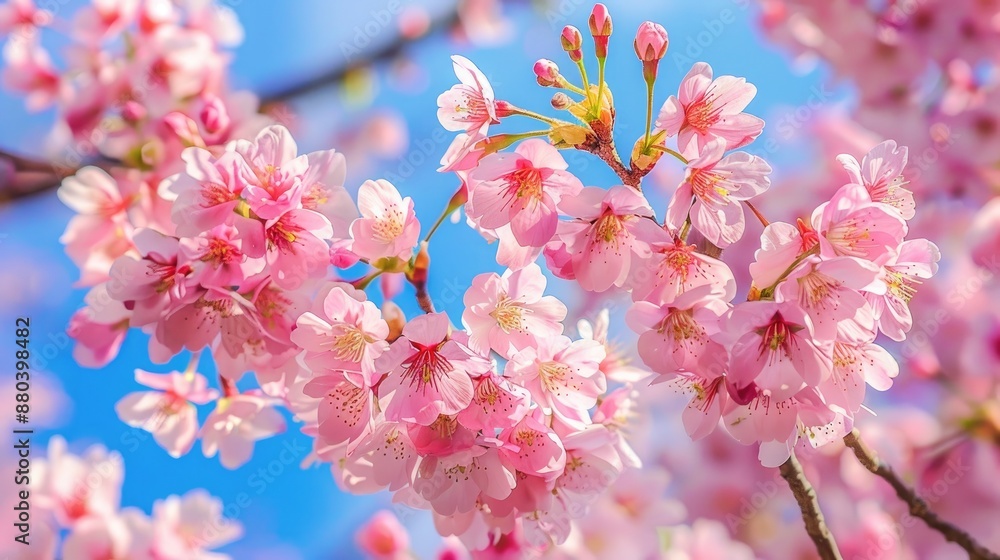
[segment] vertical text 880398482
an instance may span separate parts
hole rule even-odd
[[[33,430],[28,427],[30,404],[29,406],[30,374],[29,357],[30,319],[22,317],[15,320],[15,388],[14,397],[15,401],[13,439],[13,445],[17,462],[14,474],[15,490],[17,494],[14,507],[14,525],[17,530],[15,541],[25,545],[29,545],[30,523],[30,492],[28,487],[30,482],[30,440]]]

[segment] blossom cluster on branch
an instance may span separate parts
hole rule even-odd
[[[904,175],[909,151],[890,140],[873,146],[861,160],[841,155],[835,193],[789,221],[769,221],[762,210],[772,168],[760,157],[741,150],[760,136],[765,122],[746,111],[757,89],[740,76],[718,75],[704,61],[695,64],[656,112],[654,89],[670,39],[660,24],[643,22],[632,41],[646,89],[646,127],[622,158],[614,137],[619,105],[604,79],[613,27],[607,8],[598,3],[588,21],[599,73],[590,81],[581,30],[567,25],[557,39],[579,73],[580,85],[545,58],[532,67],[538,85],[555,89],[552,117],[500,99],[483,72],[464,56],[451,57],[458,83],[438,97],[438,119],[455,137],[439,169],[456,175],[460,185],[432,226],[418,218],[416,203],[384,179],[364,181],[354,197],[345,186],[346,158],[333,149],[301,153],[289,129],[257,114],[253,98],[227,92],[223,50],[240,32],[228,12],[206,1],[94,2],[72,25],[78,46],[65,73],[55,71],[34,36],[52,16],[21,0],[0,11],[0,29],[16,31],[5,50],[13,84],[37,103],[56,101],[65,130],[121,164],[110,171],[87,166],[62,182],[58,197],[77,212],[62,238],[89,292],[69,327],[80,364],[100,368],[113,360],[133,327],[148,336],[150,359],[162,365],[185,353],[191,359],[184,371],[134,373],[147,390],[124,395],[115,408],[124,423],[146,430],[173,457],[184,455],[200,440],[202,452],[234,470],[251,459],[256,442],[286,430],[285,408],[315,442],[307,463],[328,462],[337,484],[355,494],[389,490],[395,502],[432,511],[437,531],[484,555],[510,547],[538,552],[557,549],[626,470],[642,466],[626,435],[635,415],[638,382],[665,383],[690,398],[680,420],[693,440],[708,437],[720,427],[740,443],[757,446],[761,465],[793,465],[796,446],[818,447],[851,434],[868,386],[884,392],[900,369],[876,337],[903,340],[914,323],[908,305],[920,284],[936,273],[939,251],[929,240],[907,236],[916,209]],[[458,315],[434,308],[432,240],[446,219],[464,212],[468,225],[497,247],[496,262],[506,270],[475,275]],[[550,288],[550,276],[601,298],[622,293],[631,300],[626,314],[644,370],[628,365],[627,354],[609,341],[606,317],[573,332],[567,307]],[[745,236],[747,211],[764,226],[747,285],[741,287],[723,256]],[[584,185],[561,154],[567,149],[588,152],[606,163],[621,181],[606,187]],[[660,217],[643,190],[644,177],[669,161],[684,172]],[[408,318],[396,302],[405,281],[411,285],[422,313]],[[219,376],[216,388],[203,373],[202,356],[210,357]],[[496,132],[513,121],[535,123],[530,131]],[[680,531],[711,534],[718,528],[700,524]],[[211,409],[201,423],[197,406]]]

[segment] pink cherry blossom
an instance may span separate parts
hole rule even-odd
[[[655,61],[662,59],[665,55],[669,44],[667,32],[662,26],[653,22],[648,21],[641,23],[634,38],[634,49],[639,59],[645,62]]]
[[[46,25],[51,19],[52,13],[38,8],[33,0],[11,0],[4,5],[0,6],[0,36],[6,35],[12,31],[20,27],[31,28]]]
[[[587,339],[572,340],[562,335],[537,339],[536,347],[526,347],[512,356],[505,369],[505,375],[528,389],[546,413],[577,410],[586,410],[594,406],[598,397],[606,391],[606,378],[599,368],[606,355],[603,344]]]
[[[888,351],[872,342],[874,333],[869,338],[848,337],[834,342],[832,374],[827,381],[818,387],[829,405],[839,407],[847,414],[854,414],[861,408],[864,399],[866,384],[879,391],[888,390],[899,373],[899,365]]]
[[[726,367],[726,352],[722,345],[711,338],[719,332],[719,321],[727,312],[730,306],[707,286],[703,286],[680,295],[672,301],[656,304],[646,301],[635,302],[630,308],[626,316],[627,323],[639,336],[637,343],[638,352],[646,366],[661,376],[659,380],[669,379],[675,374],[682,372],[706,377],[711,380],[722,375]]]
[[[825,339],[833,338],[840,323],[851,320],[862,331],[874,331],[874,313],[861,291],[881,291],[885,289],[875,281],[880,269],[871,262],[851,257],[837,257],[827,260],[821,260],[817,257],[811,257],[801,262],[779,285],[775,293],[775,300],[795,302],[811,316],[818,337]]]
[[[305,361],[317,373],[328,371],[343,371],[360,373],[362,377],[353,379],[358,386],[372,386],[376,380],[375,360],[387,350],[389,345],[385,341],[389,333],[389,328],[375,304],[369,301],[359,301],[340,286],[334,286],[323,299],[322,311],[304,313],[296,320],[296,328],[291,333],[291,341],[306,350]]]
[[[666,221],[673,230],[679,231],[686,219],[690,216],[691,225],[705,236],[707,240],[719,247],[725,247],[737,241],[742,237],[745,227],[745,220],[740,201],[752,198],[762,193],[769,187],[770,181],[767,176],[771,171],[770,166],[760,157],[741,152],[725,155],[725,140],[715,139],[706,144],[698,155],[689,161],[684,181],[674,193],[667,212]]]
[[[99,560],[107,558],[135,558],[145,560],[152,558],[150,551],[153,547],[153,527],[148,518],[140,512],[132,508],[102,518],[87,517],[74,524],[62,545],[62,553],[63,557],[85,560]],[[36,546],[33,541],[30,546]]]
[[[742,112],[756,94],[756,87],[741,78],[722,76],[714,79],[711,67],[704,62],[695,63],[681,83],[678,96],[670,96],[661,109],[655,125],[670,136],[678,135],[678,145],[683,153],[701,153],[709,142],[716,139],[723,139],[727,150],[742,147],[756,138],[763,130],[763,120]]]
[[[250,220],[245,216],[241,216],[237,211],[241,201],[241,196],[250,171],[242,157],[234,152],[227,152],[217,157],[207,150],[195,147],[185,149],[181,156],[186,165],[184,172],[167,180],[160,188],[176,199],[171,212],[172,219],[177,225],[177,234],[193,236],[223,224],[234,225],[239,218]]]
[[[904,146],[898,147],[894,141],[888,140],[871,149],[859,164],[853,156],[845,154],[839,156],[838,160],[848,172],[852,183],[863,185],[874,202],[880,202],[895,208],[906,221],[915,216],[915,204],[912,192],[902,187],[905,182],[902,173],[907,161],[908,149]]]
[[[729,338],[730,364],[728,378],[738,392],[754,385],[767,392],[777,402],[796,395],[804,386],[815,386],[831,375],[833,342],[816,338],[813,321],[796,302],[779,303],[764,301],[752,301],[738,304],[721,327]]]
[[[514,353],[531,345],[538,338],[561,335],[563,330],[562,322],[566,316],[566,306],[555,297],[543,295],[547,281],[538,266],[533,263],[522,269],[514,271],[508,270],[502,276],[495,273],[480,274],[475,277],[463,300],[466,308],[462,318],[469,329],[470,348],[484,355],[491,349],[505,358],[510,358]]]
[[[216,553],[207,552],[232,542],[242,536],[243,530],[241,523],[223,517],[223,502],[200,489],[191,491],[182,496],[171,496],[154,504],[152,517],[154,529],[154,554],[168,558],[190,558],[200,560],[210,560],[217,557]]]
[[[193,271],[192,265],[183,260],[178,239],[166,236],[152,229],[140,229],[133,238],[141,258],[137,259],[130,255],[122,256],[113,263],[110,273],[111,279],[107,285],[108,294],[113,298],[130,306],[133,312],[132,326],[142,326],[158,321],[167,307],[188,301],[194,293],[188,279]]]
[[[652,255],[643,264],[642,268],[637,268],[629,281],[632,291],[633,300],[644,300],[653,302],[670,301],[683,293],[705,285],[711,286],[713,291],[722,294],[722,299],[729,301],[736,295],[736,281],[730,268],[723,262],[699,252],[694,245],[688,245],[678,240],[650,243]]]
[[[578,196],[565,201],[563,210],[575,220],[560,222],[556,238],[546,247],[546,258],[551,264],[562,263],[555,268],[557,275],[576,279],[584,290],[602,292],[613,286],[621,287],[625,284],[634,265],[651,256],[650,242],[667,240],[667,235],[652,218],[652,210],[642,194],[628,186],[616,186],[607,191],[590,187],[583,189]]]
[[[891,207],[885,204],[873,202],[865,188],[856,184],[848,184],[843,187],[827,202],[819,206],[814,212],[812,218],[813,227],[820,235],[820,252],[823,257],[846,256],[858,257],[881,264],[887,261],[899,246],[907,232],[907,226],[901,215]]]
[[[438,96],[438,118],[442,126],[449,131],[463,131],[471,135],[478,133],[486,133],[490,124],[496,124],[500,122],[497,116],[496,103],[493,90],[485,75],[467,58],[453,54],[452,59],[455,72],[461,83]]]
[[[608,380],[626,383],[636,382],[649,376],[650,372],[643,368],[632,365],[634,360],[632,355],[627,346],[619,344],[609,336],[610,322],[609,308],[603,308],[597,314],[593,321],[582,319],[577,322],[577,332],[582,339],[593,340],[600,343],[604,346],[606,355],[599,368]]]
[[[937,273],[940,251],[935,244],[925,239],[904,240],[899,247],[898,253],[889,258],[880,271],[878,279],[881,288],[870,291],[865,295],[873,308],[880,331],[893,340],[902,341],[913,324],[912,316],[908,305],[922,280],[929,278]]]
[[[86,517],[103,517],[113,514],[119,507],[121,485],[124,475],[124,468],[121,456],[116,452],[110,452],[99,446],[92,447],[83,455],[79,456],[68,452],[66,440],[56,435],[48,443],[48,457],[33,464],[32,494],[35,507],[52,514],[61,526],[67,527]]]
[[[802,220],[798,220],[797,226],[782,222],[773,222],[766,226],[761,236],[761,247],[755,253],[755,261],[748,266],[756,286],[761,289],[771,287],[782,277],[801,255],[813,249],[818,243],[818,234]]]
[[[35,111],[46,108],[56,100],[63,86],[61,78],[54,67],[47,51],[37,44],[36,38],[27,36],[17,36],[11,40],[7,41],[3,48],[4,67],[0,76],[6,88],[25,94],[28,108]]]
[[[94,368],[102,367],[111,361],[117,354],[129,328],[131,313],[122,302],[112,299],[108,293],[106,282],[93,287],[84,298],[86,306],[79,310],[71,317],[67,332],[76,342],[73,352],[74,359],[82,366]]]
[[[473,397],[468,407],[458,413],[457,420],[464,426],[472,430],[483,430],[486,434],[496,430],[509,428],[528,414],[531,403],[530,393],[524,387],[512,382],[505,377],[491,373],[473,379],[474,388]]]
[[[966,235],[971,251],[971,259],[979,266],[990,269],[1000,268],[997,261],[1000,256],[1000,197],[994,197],[983,206],[975,216]]]
[[[187,453],[193,445],[198,431],[197,410],[192,404],[206,404],[216,399],[218,395],[216,391],[207,388],[207,380],[203,375],[192,372],[173,372],[166,374],[156,374],[137,369],[135,373],[136,382],[157,390],[131,393],[119,401],[115,408],[120,418],[128,425],[141,428],[153,434],[154,440],[173,457],[179,457]]]
[[[489,363],[449,337],[451,331],[448,316],[440,312],[416,317],[406,324],[401,335],[376,362],[376,369],[389,373],[379,386],[379,397],[390,399],[385,408],[386,418],[391,421],[403,421],[429,425],[441,415],[457,414],[471,403],[474,391],[471,376],[484,374],[489,368]]]
[[[377,512],[355,532],[355,539],[359,548],[374,560],[408,560],[410,556],[409,549],[409,536],[406,530],[392,513],[386,510]]]
[[[558,220],[557,206],[562,198],[577,195],[583,188],[582,182],[566,170],[568,165],[556,149],[544,140],[530,139],[520,143],[513,153],[497,153],[486,156],[469,175],[469,216],[482,228],[493,229],[509,224],[515,239],[522,245],[540,247],[549,241],[555,233]]]
[[[314,378],[303,387],[303,393],[311,397],[321,399],[318,406],[318,433],[324,443],[334,445],[356,440],[369,425],[372,417],[372,392],[368,387],[356,385],[351,379],[341,373],[335,373],[330,375],[321,375]]]
[[[409,197],[403,198],[392,184],[385,180],[365,181],[360,188],[358,194],[358,204],[362,217],[351,224],[352,252],[373,262],[383,258],[405,261],[411,257],[413,249],[419,241],[420,225],[415,216],[413,208],[413,201]]]
[[[518,471],[548,480],[552,480],[562,474],[567,462],[566,451],[559,437],[548,427],[532,416],[527,416],[514,426],[500,433],[499,439],[507,444],[501,448],[501,453]]]
[[[285,421],[269,400],[260,396],[249,394],[240,394],[220,399],[212,413],[207,417],[201,431],[202,447],[205,456],[209,458],[219,454],[222,465],[229,469],[235,469],[241,466],[251,458],[255,441],[273,436],[285,430]]]

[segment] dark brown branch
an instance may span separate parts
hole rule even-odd
[[[589,137],[587,142],[576,147],[582,150],[592,153],[604,161],[618,176],[624,184],[641,191],[641,179],[650,172],[653,168],[643,169],[625,167],[616,149],[611,128],[597,119],[589,124],[594,134]]]
[[[817,499],[816,493],[806,477],[799,462],[793,453],[786,462],[781,465],[779,469],[781,475],[787,482],[801,511],[806,530],[817,549],[819,556],[822,560],[843,560],[833,536],[826,524]]]
[[[932,529],[943,535],[945,539],[962,547],[969,555],[970,560],[1000,560],[1000,556],[981,545],[971,536],[963,530],[943,520],[929,508],[928,504],[913,489],[906,485],[892,467],[878,458],[877,454],[861,440],[859,432],[855,429],[844,438],[846,445],[851,448],[859,461],[866,469],[888,482],[900,499],[908,505],[910,514],[921,519]]]

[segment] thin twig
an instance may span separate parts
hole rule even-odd
[[[822,560],[843,560],[833,536],[827,526],[819,505],[815,491],[803,472],[801,465],[793,453],[786,462],[781,465],[779,469],[781,475],[787,482],[800,508],[807,532],[817,549],[818,554]]]
[[[852,449],[859,462],[867,469],[890,484],[900,499],[908,505],[910,514],[921,519],[932,529],[943,535],[945,539],[962,547],[969,555],[970,560],[1000,560],[1000,556],[981,545],[965,531],[943,520],[929,508],[928,504],[913,489],[906,485],[892,467],[878,458],[877,454],[861,440],[859,431],[856,429],[844,437],[845,444]]]

